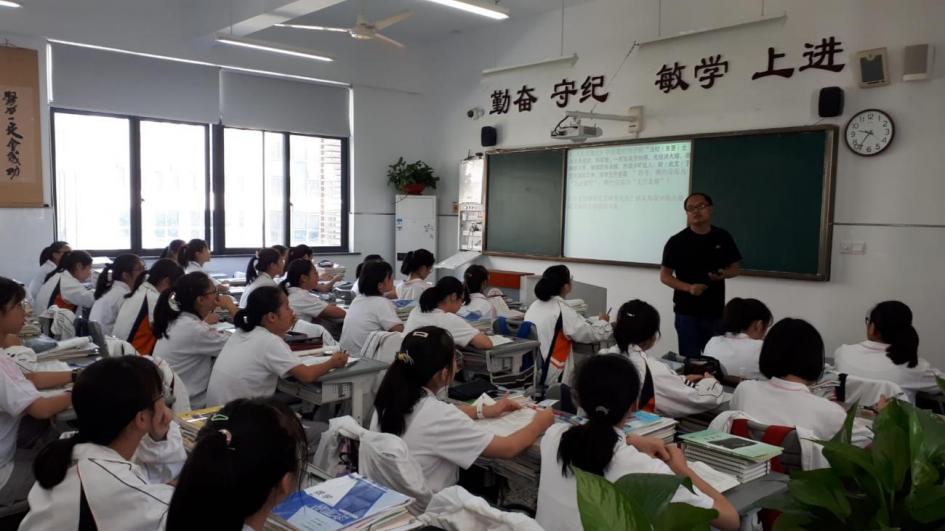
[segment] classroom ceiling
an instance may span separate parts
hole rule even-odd
[[[408,48],[422,46],[464,32],[481,29],[500,22],[423,0],[347,0],[299,17],[286,22],[300,24],[339,27],[349,27],[354,25],[360,11],[368,21],[379,20],[408,9],[414,11],[413,17],[383,30],[384,34],[405,44]],[[364,47],[389,46],[377,41],[358,41],[343,33],[313,31],[274,27],[270,27],[255,33],[251,37],[330,52],[344,46],[360,46]],[[563,0],[501,0],[499,4],[510,11],[510,20],[525,18],[561,10]],[[592,0],[564,0],[565,7],[586,3]]]

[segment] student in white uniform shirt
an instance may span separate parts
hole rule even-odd
[[[49,426],[48,419],[71,406],[71,395],[67,393],[44,397],[37,390],[57,387],[70,383],[75,377],[71,371],[22,373],[14,359],[15,353],[30,350],[18,345],[0,349],[0,508],[25,499],[34,481],[32,465],[39,446],[57,434]],[[10,279],[0,277],[0,338],[20,332],[25,323],[26,312],[24,306],[27,294],[22,286]]]
[[[867,340],[853,345],[844,345],[837,349],[834,355],[835,366],[839,372],[870,379],[891,381],[899,385],[906,394],[910,402],[914,402],[916,391],[938,392],[936,377],[943,376],[939,370],[931,366],[928,361],[918,356],[919,337],[912,323],[912,311],[907,305],[899,301],[886,301],[878,304],[872,309],[866,319]]]
[[[31,281],[28,287],[28,296],[30,301],[35,301],[39,291],[45,281],[47,275],[57,268],[62,255],[72,250],[68,243],[64,241],[55,241],[41,251],[39,258],[40,269]]]
[[[523,319],[534,324],[540,345],[543,362],[542,372],[544,385],[549,385],[559,382],[570,383],[570,373],[573,368],[572,342],[591,343],[607,340],[613,334],[608,315],[602,313],[597,320],[592,321],[582,317],[563,300],[571,291],[572,276],[568,268],[562,264],[547,268],[534,289],[537,300],[530,305]]]
[[[825,365],[823,340],[815,328],[804,320],[785,318],[774,325],[765,336],[759,362],[761,372],[769,381],[744,381],[739,384],[730,400],[730,409],[744,412],[761,423],[780,426],[796,426],[812,431],[818,440],[829,440],[841,429],[846,417],[846,411],[841,405],[812,393],[809,387],[821,378]],[[865,447],[872,439],[872,433],[860,419],[855,419],[853,433],[853,443]],[[881,401],[879,407],[886,405]]]
[[[156,261],[145,274],[140,275],[131,294],[126,295],[118,311],[112,330],[112,335],[117,338],[129,342],[141,354],[151,354],[157,341],[152,329],[155,308],[160,294],[170,288],[177,279],[184,275],[184,271],[176,261],[169,259],[163,258]]]
[[[184,269],[185,274],[197,271],[204,272],[204,265],[211,260],[211,251],[206,241],[202,239],[192,239],[178,249],[177,260]],[[221,292],[229,293],[229,285],[210,276],[211,280]]]
[[[107,265],[99,275],[94,294],[95,300],[88,319],[99,323],[105,335],[111,335],[119,311],[123,302],[131,292],[131,286],[137,285],[137,280],[144,272],[145,268],[144,264],[138,256],[133,254],[121,254],[112,263]]]
[[[369,333],[377,331],[403,332],[404,324],[397,315],[394,304],[383,295],[393,289],[393,271],[390,265],[384,261],[364,263],[359,278],[361,292],[352,302],[347,311],[340,339],[342,349],[355,355],[360,354]]]
[[[309,322],[324,318],[331,319],[343,319],[346,315],[345,310],[324,301],[312,292],[319,284],[319,276],[313,261],[302,259],[296,259],[291,262],[286,269],[285,279],[281,283],[283,289],[287,291],[290,306],[299,319]]]
[[[464,273],[463,277],[464,295],[462,308],[457,313],[461,316],[465,316],[474,312],[479,314],[482,319],[487,319],[493,322],[497,317],[497,310],[485,295],[489,273],[485,266],[474,264],[468,267]]]
[[[355,271],[355,279],[352,285],[351,291],[356,296],[360,294],[359,283],[363,268],[367,263],[374,262],[381,262],[385,260],[378,254],[370,254],[365,257],[362,262],[357,265]],[[396,290],[392,290],[394,294],[396,298]]]
[[[246,309],[239,311],[234,319],[237,329],[228,340],[213,367],[207,391],[207,404],[212,405],[224,404],[234,399],[274,395],[280,377],[292,376],[303,383],[311,383],[335,368],[345,367],[348,356],[344,351],[334,353],[327,362],[308,366],[290,349],[283,337],[293,326],[295,319],[286,295],[281,289],[271,286],[262,286],[251,292]]]
[[[739,518],[736,510],[728,500],[691,470],[681,450],[674,445],[667,446],[659,439],[624,434],[622,427],[635,410],[641,383],[635,367],[624,358],[617,356],[594,356],[582,362],[577,369],[575,388],[581,406],[590,420],[579,427],[560,422],[548,429],[541,441],[541,468],[537,502],[536,521],[547,531],[569,531],[582,529],[577,497],[577,485],[571,466],[615,482],[627,474],[673,474],[691,479],[693,484],[692,491],[683,486],[678,487],[672,499],[673,503],[684,503],[705,509],[715,509],[720,514],[711,524],[718,529],[739,529]]]
[[[411,311],[404,327],[404,331],[408,333],[416,329],[429,326],[434,326],[447,330],[451,335],[456,345],[460,347],[470,346],[483,350],[493,347],[491,339],[464,319],[456,314],[463,302],[463,286],[455,277],[444,277],[438,281],[436,285],[424,291],[419,300],[418,306]]]
[[[153,362],[137,355],[102,359],[85,369],[78,379],[73,390],[73,405],[78,418],[79,431],[71,437],[52,442],[42,450],[36,460],[35,469],[37,482],[30,492],[28,499],[30,511],[20,525],[22,531],[80,529],[159,530],[174,488],[167,483],[176,475],[186,458],[178,425],[172,422],[173,414],[165,403],[161,375]]]
[[[247,301],[250,294],[259,287],[264,286],[270,286],[274,287],[278,286],[275,278],[281,276],[283,272],[285,264],[284,260],[277,249],[273,248],[262,248],[249,261],[246,272],[246,279],[247,285],[240,299],[239,308],[242,309],[246,307]]]
[[[71,310],[77,314],[81,308],[91,309],[95,301],[93,290],[85,287],[84,283],[89,281],[92,274],[92,258],[86,251],[71,251],[63,255],[57,268],[47,275],[46,279],[39,291],[34,306],[35,313],[41,313],[54,304],[60,308]]]
[[[405,300],[418,300],[420,296],[425,290],[434,284],[426,281],[426,279],[432,271],[433,266],[435,262],[435,257],[431,252],[425,249],[416,249],[418,250],[408,252],[404,258],[401,267],[401,273],[408,277],[401,285],[396,288],[396,294],[398,299]]]
[[[229,334],[219,331],[204,320],[219,304],[227,310],[231,316],[236,316],[237,308],[229,296],[218,296],[216,288],[204,273],[195,272],[182,276],[172,287],[161,294],[154,313],[153,332],[158,339],[153,352],[155,358],[164,359],[175,373],[182,379],[188,391],[191,407],[195,409],[207,408],[206,393],[214,360],[220,353],[229,338]]]
[[[290,249],[286,258],[286,264],[290,264],[297,259],[302,259],[314,263],[313,257],[314,255],[313,250],[308,245],[300,244]],[[335,285],[344,279],[344,274],[332,275],[327,272],[319,277],[320,281],[314,289],[320,292],[326,293],[331,292]]]
[[[704,349],[703,355],[717,359],[721,364],[727,374],[748,379],[764,379],[757,365],[764,337],[773,320],[772,314],[765,304],[756,299],[733,298],[726,305],[723,317],[723,326],[724,334],[711,338]]]
[[[637,369],[641,384],[640,409],[651,412],[657,412],[668,417],[677,418],[714,409],[724,401],[722,385],[710,374],[682,376],[649,352],[660,338],[660,316],[656,309],[645,301],[633,300],[621,305],[613,331],[617,345],[609,349],[603,349],[600,354],[619,354],[630,360]]]
[[[554,421],[554,413],[547,409],[538,411],[530,423],[504,438],[476,427],[474,419],[498,417],[521,406],[505,397],[491,406],[475,407],[463,404],[450,404],[437,399],[438,393],[448,387],[458,369],[454,342],[448,331],[435,327],[424,327],[407,334],[394,361],[386,373],[375,398],[375,411],[371,423],[371,430],[397,435],[404,440],[412,456],[422,468],[428,486],[434,493],[457,483],[460,468],[468,469],[479,456],[510,459],[529,448]]]
[[[306,436],[296,414],[284,404],[270,399],[255,398],[233,400],[211,417],[198,434],[195,445],[181,473],[169,508],[166,531],[187,531],[197,529],[263,531],[267,518],[276,506],[298,489],[308,451]],[[207,508],[225,508],[222,512]]]

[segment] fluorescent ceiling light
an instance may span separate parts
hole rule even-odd
[[[289,74],[277,72],[202,61],[134,51],[129,50],[63,40],[55,39],[47,39],[47,42],[64,45],[98,50],[136,56],[181,63],[219,68],[230,71],[242,72],[274,77],[297,80],[326,85],[348,87],[352,86],[347,83],[293,74]]]
[[[19,3],[8,0],[0,0],[0,7],[4,7],[17,8],[23,7]]]
[[[568,63],[570,66],[577,62],[578,58],[577,54],[573,54],[568,56],[563,56],[556,58],[552,58],[529,63],[508,66],[485,69],[482,72],[482,76],[487,76],[518,70],[541,66]]]
[[[279,23],[274,25],[278,27],[297,29],[316,30],[320,31],[330,31],[348,33],[350,30],[343,28],[329,27],[313,25]]]
[[[509,13],[507,9],[493,4],[488,4],[474,0],[427,0],[427,1],[458,9],[497,20],[503,20],[509,18]]]
[[[259,41],[225,35],[219,35],[216,40],[221,43],[275,53],[325,62],[332,62],[333,58],[319,54],[303,49],[272,44],[264,41]]]

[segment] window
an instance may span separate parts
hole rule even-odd
[[[291,246],[305,243],[314,247],[341,247],[343,243],[342,233],[344,228],[342,223],[343,155],[342,141],[338,139],[290,135],[291,219]]]
[[[75,249],[127,249],[131,247],[130,207],[131,203],[131,158],[129,138],[130,120],[122,118],[78,114],[56,113],[54,119],[56,217],[59,240],[69,241]]]

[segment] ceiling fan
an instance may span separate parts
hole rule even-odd
[[[364,18],[362,9],[358,15],[354,26],[348,28],[332,27],[313,25],[283,23],[275,24],[278,27],[319,31],[341,32],[347,33],[352,37],[359,40],[367,40],[378,39],[384,42],[397,47],[404,48],[405,45],[379,32],[379,31],[410,18],[413,14],[413,10],[406,10],[399,13],[383,19],[375,21],[369,21]]]

